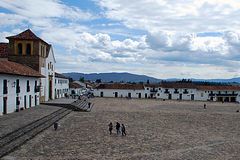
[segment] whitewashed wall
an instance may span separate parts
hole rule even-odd
[[[49,75],[52,75],[53,76],[52,83],[52,97],[54,100],[55,96],[55,61],[56,63],[54,56],[53,50],[51,46],[48,57],[45,60],[45,66],[43,67],[41,67],[41,74],[45,76],[45,78],[41,78],[41,96],[44,96],[45,97],[45,101],[48,101],[49,99]],[[50,64],[50,62],[53,66],[53,69],[48,69],[48,64]]]
[[[236,100],[239,104],[240,100],[240,91],[237,91],[238,95],[236,99]]]
[[[146,95],[147,93],[147,98],[150,98],[150,94],[151,94],[150,90],[153,88],[144,86],[144,93],[145,91],[144,96],[145,99],[145,93]]]
[[[72,95],[73,91],[75,94],[76,95],[80,96],[82,93],[82,88],[69,88],[70,92],[69,90],[69,94]]]
[[[171,88],[161,88],[162,89],[157,92],[157,96],[155,97],[162,99],[167,99],[169,98],[169,94],[171,94],[171,99],[176,100],[180,99],[180,94],[182,94],[182,100],[191,100],[191,95],[194,94],[194,100],[196,100],[197,99],[196,94],[196,89],[187,89],[188,93],[186,94],[182,93],[184,92],[184,89],[178,89],[178,92],[180,93],[174,93],[175,89]],[[168,89],[169,93],[164,93],[165,91],[165,89]]]
[[[210,100],[210,99],[209,95],[210,91],[198,90],[196,92],[196,100],[202,101],[206,101]],[[215,102],[215,99],[214,100]]]
[[[94,89],[93,94],[94,92],[94,96],[99,97],[101,96],[101,92],[103,92],[103,97],[115,97],[115,92],[118,92],[118,97],[127,97],[129,92],[130,93],[131,93],[132,98],[138,98],[138,93],[141,93],[141,98],[145,98],[145,94],[147,94],[147,97],[150,97],[151,91],[150,92],[151,88],[149,87],[145,87],[144,90],[129,90],[111,89]],[[209,93],[210,95],[211,91],[207,91],[194,89],[187,89],[188,93],[186,94],[182,93],[184,92],[184,89],[178,89],[178,92],[180,93],[174,93],[175,89],[171,88],[167,88],[169,92],[172,95],[170,99],[177,100],[181,97],[178,95],[182,94],[182,100],[191,100],[191,95],[194,95],[194,100],[202,101],[206,101],[210,100]],[[165,92],[165,88],[156,88],[154,89],[158,89],[158,92],[156,94],[156,98],[161,99],[167,99],[169,98],[169,94],[167,93],[163,93]],[[240,91],[234,91],[234,92],[238,94],[237,98],[236,99],[237,102],[240,102]],[[213,91],[213,94],[215,94],[219,93],[219,91]],[[220,91],[221,95],[222,94],[226,93],[226,91]],[[215,97],[214,96],[213,101],[217,101],[217,98]],[[231,94],[233,91],[227,91],[228,94]]]
[[[55,85],[55,98],[60,98],[65,97],[66,92],[68,95],[69,93],[69,80],[65,78],[55,77],[55,83],[54,81]]]
[[[7,113],[10,113],[15,112],[17,107],[20,109],[21,108],[25,108],[23,107],[29,108],[30,106],[29,100],[29,96],[31,96],[31,107],[34,107],[35,105],[35,95],[37,99],[37,105],[39,105],[39,92],[35,93],[35,81],[37,81],[37,85],[41,84],[40,83],[40,80],[37,78],[32,77],[28,77],[13,75],[0,74],[0,115],[2,115],[3,111],[3,98],[6,97],[7,97]],[[8,92],[8,93],[3,95],[3,82],[5,78],[7,80]],[[20,91],[21,92],[17,94],[16,91],[16,80],[19,79]],[[29,80],[30,90],[30,92],[27,92],[27,80]],[[18,107],[16,104],[16,97],[19,97],[20,103],[20,104]],[[26,106],[24,106],[24,96],[26,96]]]
[[[124,97],[122,98],[128,97],[128,94],[131,93],[131,98],[139,98],[139,93],[141,93],[141,98],[145,98],[145,93],[148,93],[144,91],[146,90],[129,90],[125,89],[127,90],[119,89],[94,89],[93,94],[95,95],[93,96],[99,97],[101,96],[101,92],[103,92],[103,97],[115,97],[115,92],[117,92],[119,98]]]

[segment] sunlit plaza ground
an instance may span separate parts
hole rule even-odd
[[[60,126],[58,130],[54,131],[52,127],[44,131],[23,145],[18,149],[6,156],[5,159],[66,159],[94,159],[98,160],[103,159],[133,159],[137,160],[142,159],[180,159],[184,160],[191,159],[201,159],[205,160],[210,159],[222,160],[231,159],[240,159],[240,113],[235,112],[240,108],[240,104],[226,103],[213,103],[207,102],[207,109],[203,109],[204,102],[169,101],[151,100],[102,98],[95,98],[90,100],[95,104],[91,112],[73,112],[68,115],[59,122]],[[108,128],[109,121],[114,123],[118,121],[125,124],[127,137],[117,136],[115,129],[113,135],[109,135]]]

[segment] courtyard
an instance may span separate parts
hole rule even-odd
[[[134,99],[94,98],[90,100],[94,105],[92,112],[72,112],[64,118],[59,121],[60,128],[56,131],[51,127],[36,136],[13,152],[2,159],[14,159],[19,160],[24,159],[63,159],[79,159],[94,160],[107,159],[111,160],[118,159],[132,159],[136,160],[143,159],[162,159],[167,160],[180,159],[184,160],[199,159],[205,160],[208,159],[227,160],[225,159],[237,160],[240,156],[240,113],[235,112],[240,108],[240,104],[230,103],[198,102],[194,101],[166,101],[147,99]],[[125,124],[127,136],[116,135],[115,125],[116,121]],[[111,121],[114,125],[114,132],[109,136],[108,125]],[[207,109],[203,108],[204,103],[206,103]]]

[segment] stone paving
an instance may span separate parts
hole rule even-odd
[[[77,100],[78,99],[68,98],[61,98],[60,99],[56,99],[49,101],[43,103],[45,104],[70,104]]]
[[[0,138],[8,133],[9,133],[26,125],[51,113],[61,108],[59,108],[59,107],[43,105],[39,105],[39,106],[32,107],[24,110],[19,111],[21,112],[16,112],[1,116],[0,117]]]
[[[91,112],[73,112],[59,122],[60,126],[58,131],[54,131],[52,127],[46,130],[32,139],[15,151],[3,158],[6,159],[15,159],[19,160],[24,159],[86,159],[90,160],[94,159],[98,160],[103,159],[132,159],[134,160],[145,159],[188,160],[196,159],[203,160],[213,159],[218,160],[240,160],[240,114],[235,111],[240,108],[239,104],[221,103],[207,103],[207,109],[203,109],[204,102],[186,102],[151,100],[140,100],[134,99],[130,100],[122,99],[95,98],[91,100],[95,105]],[[126,125],[127,137],[117,136],[115,131],[113,135],[109,135],[107,126],[110,121],[114,122],[118,121]]]

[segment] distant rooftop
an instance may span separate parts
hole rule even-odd
[[[115,89],[134,90],[144,90],[144,87],[157,88],[159,87],[169,89],[195,89],[208,91],[215,90],[221,90],[225,91],[230,90],[240,90],[240,86],[236,85],[231,85],[212,83],[204,83],[186,82],[163,82],[159,84],[139,84],[121,83],[102,83],[95,87],[97,89]]]
[[[80,88],[84,88],[79,84],[74,82],[70,82],[69,84],[69,88],[76,88],[74,89]]]
[[[136,84],[120,83],[114,83],[110,84],[101,84],[95,88],[98,89],[124,89],[128,90],[126,89],[133,90],[143,90],[144,88],[143,84]]]
[[[66,79],[69,79],[66,77],[62,74],[55,72],[55,77]]]

